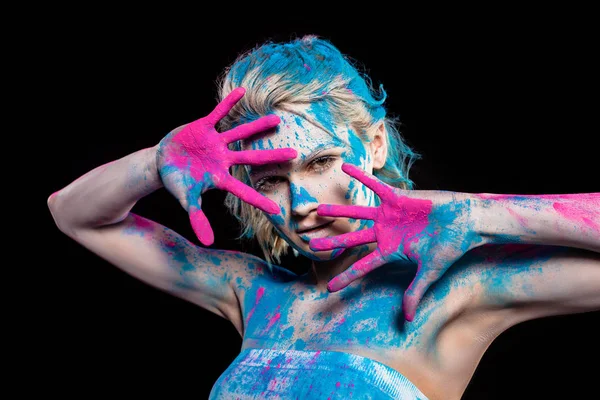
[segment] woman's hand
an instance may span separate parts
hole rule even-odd
[[[403,303],[405,318],[412,322],[418,304],[431,284],[441,277],[446,270],[467,251],[483,243],[483,239],[474,231],[471,219],[471,199],[465,194],[443,191],[409,191],[392,187],[354,166],[346,163],[342,167],[343,171],[361,182],[371,189],[380,197],[381,203],[378,207],[331,205],[320,204],[317,209],[317,215],[374,220],[374,224],[371,228],[327,238],[314,239],[310,240],[310,248],[316,251],[351,247],[373,242],[377,243],[376,249],[330,281],[327,288],[331,291],[337,291],[373,270],[387,263],[400,259],[409,260],[417,264],[418,268],[415,277],[405,293]]]
[[[178,199],[189,214],[192,228],[202,244],[209,246],[214,242],[214,234],[206,217],[201,209],[201,194],[210,189],[222,189],[230,192],[246,202],[269,214],[277,214],[280,210],[277,204],[230,175],[229,167],[235,164],[244,164],[257,165],[282,162],[295,158],[297,154],[294,149],[232,151],[227,147],[230,143],[276,127],[280,121],[279,116],[269,115],[222,133],[216,131],[215,126],[245,94],[244,88],[238,88],[233,91],[207,116],[185,125],[182,130],[175,130],[160,141],[157,151],[157,167],[165,188]]]

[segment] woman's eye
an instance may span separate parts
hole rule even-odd
[[[324,170],[331,165],[331,164],[334,160],[334,156],[323,156],[316,159],[311,162],[311,167],[318,171],[320,171]]]
[[[268,176],[270,177],[265,177],[260,179],[260,180],[255,183],[255,189],[259,191],[268,191],[273,189],[281,182],[282,178],[274,176]]]

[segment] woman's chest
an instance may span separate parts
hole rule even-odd
[[[415,330],[423,329],[423,323],[412,324],[405,321],[402,309],[403,285],[387,285],[363,284],[348,287],[342,291],[334,293],[320,292],[309,287],[277,285],[270,285],[259,286],[246,294],[243,307],[244,329],[244,347],[279,348],[302,350],[330,350],[361,347],[374,348],[395,348],[399,349],[416,344]]]

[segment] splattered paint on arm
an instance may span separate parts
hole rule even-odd
[[[506,195],[484,194],[478,195],[475,210],[478,216],[475,218],[477,231],[493,243],[523,243],[564,246],[580,248],[600,252],[600,193],[584,193],[582,194],[536,195]]]

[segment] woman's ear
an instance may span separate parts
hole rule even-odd
[[[387,132],[384,122],[381,122],[376,128],[374,133],[373,138],[369,144],[371,152],[373,159],[373,169],[381,169],[386,162],[388,145]]]

